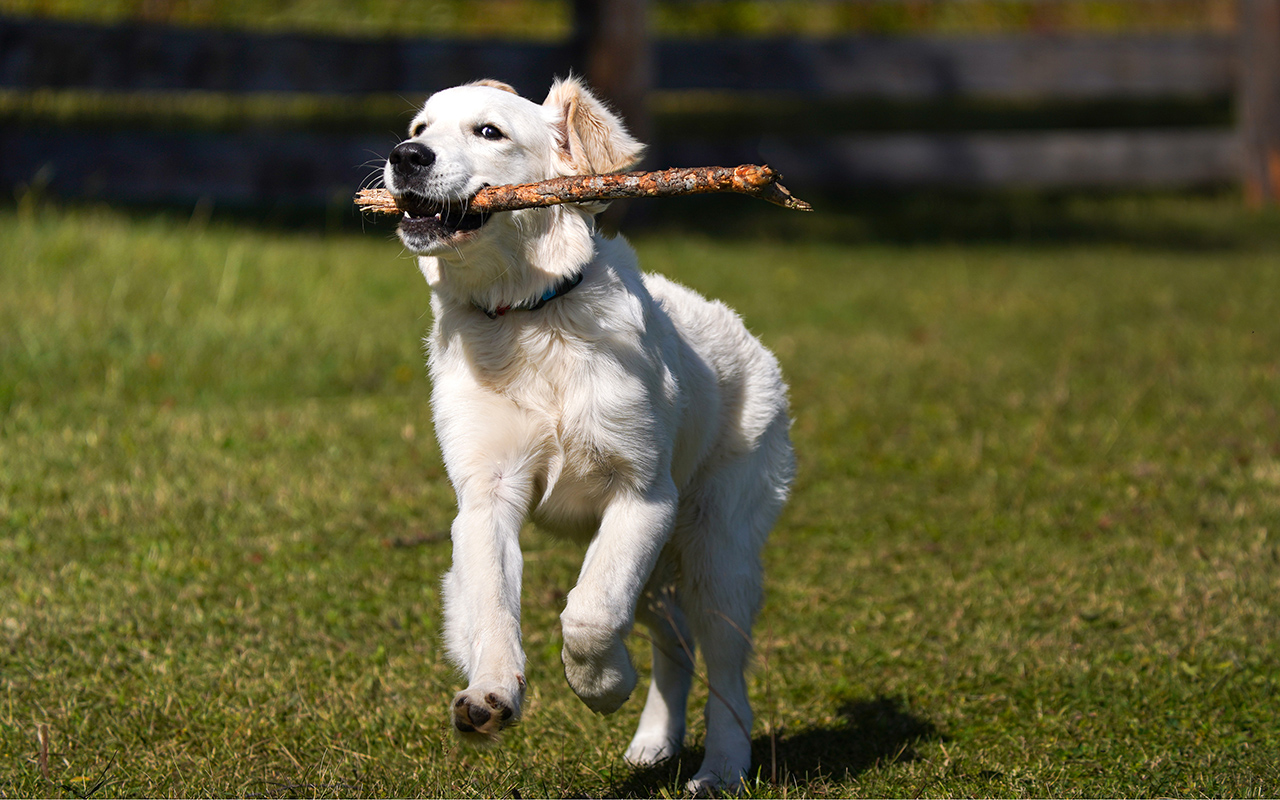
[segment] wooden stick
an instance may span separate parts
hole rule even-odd
[[[536,183],[484,187],[467,204],[467,213],[489,213],[569,203],[651,197],[667,197],[708,193],[736,192],[759,198],[790,209],[812,212],[812,205],[795,197],[780,183],[778,173],[768,166],[743,165],[736,167],[673,168],[661,171],[562,177]],[[402,207],[386,189],[368,189],[358,192],[355,202],[363,212],[399,214],[415,209]]]

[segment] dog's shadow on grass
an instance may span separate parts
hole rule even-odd
[[[838,708],[835,722],[794,731],[781,730],[773,736],[759,736],[752,741],[753,768],[759,770],[762,779],[776,786],[825,779],[840,781],[857,775],[879,764],[909,762],[916,758],[916,746],[923,742],[940,740],[944,738],[932,723],[909,712],[903,701],[897,698],[882,696],[872,699],[843,702]],[[679,756],[657,766],[635,770],[610,789],[607,796],[622,797],[653,796],[665,787],[681,787],[696,771],[703,755],[702,748],[688,748]]]

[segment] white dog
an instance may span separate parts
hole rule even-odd
[[[643,149],[613,113],[573,78],[557,82],[542,105],[521,98],[507,85],[487,80],[432,95],[384,166],[385,185],[408,208],[398,231],[431,287],[434,322],[428,345],[436,431],[459,509],[452,527],[453,563],[443,582],[448,650],[470,683],[451,703],[453,727],[467,740],[489,740],[520,717],[526,686],[520,627],[522,559],[518,536],[527,517],[545,529],[591,543],[561,617],[565,678],[591,710],[611,714],[631,695],[637,679],[624,641],[637,618],[652,634],[653,679],[635,736],[624,757],[635,765],[654,764],[679,752],[685,735],[687,697],[694,671],[693,642],[702,647],[711,694],[706,710],[706,756],[688,789],[740,788],[750,766],[751,715],[745,678],[753,619],[761,599],[760,549],[786,498],[794,470],[785,387],[776,360],[729,310],[661,277],[639,273],[629,245],[594,232],[596,206],[568,205],[487,215],[467,214],[467,202],[481,187],[622,170],[636,162]]]

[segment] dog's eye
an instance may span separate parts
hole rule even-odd
[[[496,141],[506,138],[502,131],[493,125],[486,124],[475,127],[475,134],[489,141]]]
[[[426,127],[426,123],[419,123],[412,127],[411,133],[411,137],[415,138],[421,135],[425,131]]]

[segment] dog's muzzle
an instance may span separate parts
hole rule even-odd
[[[409,188],[422,181],[436,161],[436,153],[420,142],[410,140],[398,144],[388,156],[388,163],[395,179],[389,188],[404,213],[398,230],[405,245],[416,252],[423,252],[439,244],[454,245],[479,228],[487,221],[489,215],[467,212],[468,199],[446,200],[434,200]]]

